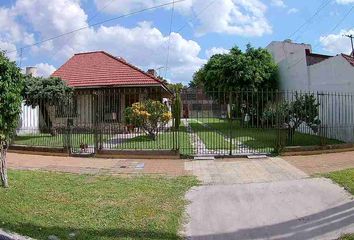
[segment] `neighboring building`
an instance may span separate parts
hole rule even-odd
[[[320,91],[339,92],[354,92],[354,58],[345,54],[341,54],[333,56],[312,53],[311,45],[294,43],[289,40],[284,41],[273,41],[266,47],[272,55],[279,67],[280,79],[280,87],[284,90]]]
[[[220,104],[215,102],[212,95],[213,94],[209,95],[204,92],[203,88],[197,88],[189,87],[182,90],[181,95],[181,99],[183,104],[182,109],[182,118],[215,117],[226,117],[227,113],[227,108],[226,104]],[[219,93],[214,93],[217,94]]]
[[[322,123],[321,128],[323,133],[319,133],[328,137],[350,142],[354,142],[354,101],[353,97],[354,91],[354,58],[345,54],[340,54],[333,56],[312,53],[311,45],[294,43],[289,40],[281,41],[273,41],[266,47],[273,57],[279,68],[280,80],[280,88],[283,90],[296,90],[304,92],[310,91],[315,93],[320,105],[320,110],[319,117]],[[294,94],[290,94],[287,98],[294,98]],[[311,133],[307,128],[303,131]]]
[[[150,69],[147,73],[127,62],[122,58],[115,57],[103,51],[95,51],[97,52],[77,53],[51,75],[53,77],[59,77],[75,90],[74,98],[71,103],[67,105],[63,104],[52,106],[40,107],[39,120],[41,128],[41,132],[52,131],[70,125],[75,126],[78,132],[82,128],[90,128],[94,126],[99,126],[106,129],[114,128],[114,131],[121,131],[124,126],[124,110],[129,106],[136,102],[146,99],[155,99],[161,101],[165,98],[171,97],[172,94],[166,86],[157,78],[155,70]]]

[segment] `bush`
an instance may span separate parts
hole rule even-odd
[[[151,139],[155,140],[161,128],[165,126],[171,119],[172,115],[167,106],[162,103],[158,101],[150,100],[151,99],[140,102],[134,103],[132,106],[125,109],[125,119],[127,124],[132,124],[144,130],[148,134]]]
[[[172,114],[174,121],[174,125],[175,129],[179,129],[179,128],[181,121],[181,108],[182,104],[180,95],[181,94],[177,93],[175,98],[174,99],[172,106]]]
[[[269,123],[275,124],[281,128],[285,127],[288,131],[288,141],[291,142],[296,130],[303,122],[309,127],[316,133],[318,132],[318,129],[321,122],[318,115],[319,109],[319,104],[313,94],[307,94],[299,95],[297,92],[295,95],[295,100],[291,102],[284,101],[279,103],[272,103],[268,105],[266,109],[263,113],[263,120]]]

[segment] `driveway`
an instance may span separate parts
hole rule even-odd
[[[190,203],[187,209],[189,219],[185,225],[185,235],[190,239],[211,239],[215,240],[222,239],[235,239],[239,240],[258,239],[280,239],[295,240],[314,239],[329,240],[336,239],[344,233],[354,232],[354,198],[342,188],[327,179],[321,178],[311,178],[306,174],[293,166],[288,166],[286,161],[278,159],[265,159],[253,160],[249,163],[251,167],[245,167],[245,161],[232,161],[230,165],[225,162],[221,164],[233,168],[228,172],[237,171],[236,168],[242,168],[244,172],[238,177],[227,178],[227,180],[205,182],[204,186],[197,187],[188,192],[186,196]],[[273,172],[278,177],[268,177]],[[255,175],[253,165],[257,166]],[[204,176],[206,171],[204,167]],[[199,178],[203,177],[202,173]]]

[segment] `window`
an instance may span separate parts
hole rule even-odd
[[[104,95],[104,106],[103,104],[104,109],[104,113],[118,113],[120,108],[120,95],[114,95],[110,94],[108,95]]]

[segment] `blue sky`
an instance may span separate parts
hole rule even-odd
[[[145,70],[149,68],[160,68],[160,74],[167,77],[170,81],[189,83],[193,74],[212,54],[226,51],[236,44],[243,50],[248,42],[257,47],[264,47],[272,41],[290,38],[294,41],[313,44],[313,51],[326,54],[350,53],[350,40],[341,36],[345,33],[354,33],[354,0],[213,0],[187,0],[175,4],[172,21],[172,32],[169,36],[172,5],[89,27],[91,24],[149,7],[171,2],[172,0],[13,0],[2,0],[0,4],[0,49],[10,51],[9,57],[24,66],[37,66],[41,75],[48,75],[75,53],[88,51],[103,50],[123,58]],[[82,27],[88,27],[83,30],[43,44],[26,48],[20,53],[20,47]],[[294,34],[301,25],[303,27]]]

